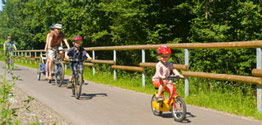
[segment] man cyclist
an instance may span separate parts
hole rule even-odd
[[[3,46],[4,48],[5,55],[7,56],[6,61],[7,62],[12,61],[10,62],[11,64],[10,65],[14,64],[13,63],[13,58],[12,60],[13,55],[13,51],[14,49],[17,50],[17,49],[14,43],[11,39],[11,36],[8,36],[6,41],[5,41]],[[10,58],[11,56],[11,60],[7,60]],[[9,69],[9,64],[8,67]]]
[[[54,30],[54,32],[51,32],[48,37],[49,37],[48,40],[48,58],[50,59],[49,62],[49,73],[50,71],[48,79],[51,80],[52,80],[52,69],[55,56],[55,51],[54,49],[58,48],[58,50],[63,50],[62,45],[62,40],[64,41],[67,47],[68,50],[70,47],[67,40],[65,35],[64,34],[61,30],[62,29],[62,25],[60,24],[55,24],[53,28]],[[59,51],[60,57],[62,60],[63,56],[63,51]]]

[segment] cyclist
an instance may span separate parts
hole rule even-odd
[[[157,89],[158,87],[158,94],[156,96],[156,100],[159,101],[163,100],[163,97],[161,97],[161,94],[164,88],[168,93],[172,92],[172,87],[171,82],[173,81],[165,79],[170,75],[170,70],[173,71],[174,74],[180,76],[178,77],[184,78],[184,76],[180,74],[177,70],[173,68],[173,64],[170,62],[168,62],[168,61],[170,57],[171,51],[169,47],[165,46],[160,46],[157,51],[158,57],[159,62],[156,65],[156,70],[155,74],[152,79],[152,82]]]
[[[49,40],[48,42],[49,36],[53,31],[54,33],[54,28],[53,30],[54,26],[55,25],[51,25],[50,28],[50,33],[47,34],[45,47],[46,59],[46,66],[45,64],[46,68],[46,79],[48,79],[49,70],[48,65],[49,67],[49,61],[48,52],[48,48],[49,42],[48,44]]]
[[[54,30],[54,32],[52,32],[49,34],[48,41],[48,57],[50,61],[49,60],[49,65],[48,67],[50,72],[52,71],[54,59],[55,57],[55,50],[53,49],[58,48],[61,60],[62,58],[63,60],[63,52],[59,50],[63,50],[62,45],[62,40],[64,41],[67,47],[68,50],[70,47],[67,41],[66,37],[62,31],[61,32],[62,26],[61,24],[55,24],[53,28]],[[52,73],[49,73],[49,75],[48,79],[51,80],[52,80]]]
[[[13,56],[13,50],[17,50],[17,49],[14,43],[11,39],[11,36],[8,36],[6,41],[4,43],[3,47],[5,54],[6,56],[7,54],[7,58],[8,60],[11,56],[11,59]],[[12,58],[11,60],[11,64],[13,64],[13,60]]]
[[[87,57],[89,61],[90,60],[92,59],[88,53],[87,53],[83,47],[81,47],[82,43],[83,43],[82,41],[82,37],[79,35],[75,35],[73,39],[73,45],[75,46],[66,51],[65,56],[68,60],[70,56],[71,59],[77,59],[81,62],[79,64],[75,62],[70,62],[69,66],[72,71],[69,81],[70,81],[67,86],[68,88],[72,87],[72,82],[74,78],[75,71],[73,67],[76,65],[78,65],[80,68],[80,73],[83,74],[83,65],[84,57]]]

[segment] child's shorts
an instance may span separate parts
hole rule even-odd
[[[155,88],[159,88],[159,86],[165,82],[166,83],[165,90],[166,92],[170,94],[172,90],[172,86],[171,83],[168,83],[167,80],[162,80],[156,79],[158,80],[152,81],[152,82],[155,87]]]

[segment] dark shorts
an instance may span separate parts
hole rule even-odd
[[[74,76],[75,74],[76,69],[74,68],[78,68],[81,74],[83,74],[83,68],[84,70],[83,63],[81,62],[71,62],[70,61],[69,66],[72,71],[71,76]]]

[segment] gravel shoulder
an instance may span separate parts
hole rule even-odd
[[[72,123],[64,119],[57,113],[48,107],[41,103],[36,99],[28,95],[20,89],[16,87],[15,87],[13,91],[15,96],[15,98],[11,98],[10,100],[13,104],[12,103],[12,108],[19,108],[17,112],[17,120],[19,120],[21,124],[28,124],[35,123],[46,124],[51,125],[49,124],[56,125],[54,124],[63,125],[73,125]],[[30,100],[28,104],[26,100]]]

